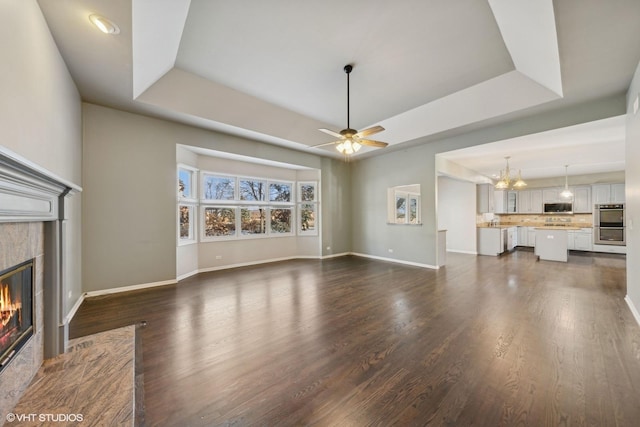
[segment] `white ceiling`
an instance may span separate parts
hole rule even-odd
[[[394,145],[490,121],[494,124],[535,107],[537,112],[625,93],[640,57],[637,29],[640,21],[640,0],[563,0],[396,0],[327,0],[315,3],[292,0],[253,1],[185,0],[38,0],[55,40],[85,101],[256,139],[260,141],[328,155],[337,155],[332,147],[309,150],[308,146],[329,142],[331,137],[316,131],[323,126],[338,131],[346,126],[346,76],[342,68],[349,63],[355,65],[351,77],[351,127],[360,129],[379,124],[387,129],[374,137]],[[102,14],[117,23],[122,31],[114,37],[99,33],[87,19],[90,13]],[[585,143],[582,153],[597,144]],[[541,153],[528,151],[527,159]],[[554,147],[565,141],[555,139]]]

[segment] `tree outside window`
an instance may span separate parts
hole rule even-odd
[[[292,208],[286,207],[282,208],[271,208],[271,217],[270,228],[272,233],[292,233]]]
[[[258,235],[266,233],[266,222],[265,209],[260,207],[243,207],[240,209],[241,213],[241,233],[244,235]]]
[[[203,183],[203,195],[205,200],[235,200],[235,187],[236,181],[234,177],[217,176],[204,174]]]
[[[204,237],[217,237],[234,236],[236,232],[236,217],[235,208],[231,207],[204,207]]]

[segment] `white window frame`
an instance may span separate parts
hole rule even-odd
[[[287,205],[270,205],[268,210],[267,221],[268,232],[271,238],[290,236],[294,236],[296,229],[296,209],[294,204],[289,204]],[[282,210],[284,209],[288,209],[291,211],[290,218],[290,232],[274,232],[271,227],[272,227],[272,210]]]
[[[238,223],[239,210],[238,206],[226,204],[204,204],[200,206],[200,216],[202,224],[201,228],[200,239],[203,242],[220,241],[229,240],[236,240],[238,235],[238,229],[239,221]],[[206,236],[206,229],[205,212],[207,208],[226,209],[230,209],[234,211],[234,222],[235,228],[233,234],[222,236]]]
[[[200,176],[201,174],[200,184],[201,182],[200,203],[205,204],[237,204],[239,197],[239,187],[238,176],[220,173],[211,172],[205,171],[201,171]],[[234,182],[234,193],[232,199],[212,199],[206,198],[205,194],[206,190],[205,182],[207,177],[228,178]]]
[[[319,208],[319,186],[318,181],[299,181],[297,184],[297,190],[298,199],[296,216],[297,220],[297,233],[301,236],[317,236],[319,232],[320,217]],[[313,206],[314,216],[314,228],[311,230],[302,230],[303,222],[302,218],[303,206],[306,205]],[[313,196],[313,200],[302,200],[303,193],[301,188],[304,186],[308,186],[310,185],[314,187]]]
[[[418,193],[403,191],[392,188],[388,189],[388,208],[387,221],[391,224],[398,224],[417,225],[421,224],[421,195]],[[400,217],[397,207],[397,202],[398,198],[405,198],[405,211],[404,218]],[[411,221],[411,202],[415,200],[416,206],[416,215],[415,220]]]
[[[178,219],[177,220],[177,238],[178,246],[183,246],[191,244],[194,244],[198,242],[197,233],[197,217],[198,219],[197,205],[190,203],[183,203],[181,202],[177,204],[178,209],[177,210]],[[183,206],[189,209],[189,235],[186,239],[181,236],[181,215]]]
[[[295,181],[242,175],[235,175],[210,171],[200,171],[200,185],[201,189],[199,202],[200,206],[199,220],[200,228],[200,241],[205,242],[286,237],[295,236],[298,232],[298,205],[296,197],[299,193],[299,184],[314,185],[314,201],[310,201],[314,206],[316,221],[316,229],[301,233],[308,235],[317,235],[317,222],[319,205],[317,201],[318,183],[314,181],[299,182]],[[205,212],[208,207],[233,209],[235,217],[235,234],[226,236],[206,236],[206,227]],[[205,182],[208,177],[226,178],[234,182],[234,200],[226,199],[222,200],[205,198],[206,187]],[[243,234],[242,229],[242,211],[250,207],[264,209],[265,221],[265,233],[257,234]],[[290,232],[276,232],[271,230],[271,214],[274,209],[291,209]],[[259,201],[253,200],[240,200],[241,194],[241,181],[251,181],[263,183],[263,200]],[[271,188],[272,184],[288,185],[290,192],[289,201],[271,201]]]
[[[195,167],[180,163],[177,164],[176,185],[176,237],[177,245],[181,246],[198,243],[198,214],[197,210],[198,202],[198,174],[199,170]],[[181,238],[181,207],[189,207],[189,238]],[[181,172],[186,172],[189,176],[191,193],[186,195],[180,191]]]
[[[237,176],[236,186],[237,185],[236,203],[246,204],[257,205],[267,204],[268,200],[268,191],[269,187],[268,180],[264,178],[251,177],[243,176]],[[240,185],[241,181],[248,181],[259,182],[263,183],[263,200],[241,200],[241,192]]]
[[[177,189],[177,197],[178,201],[186,203],[197,203],[198,199],[198,169],[194,167],[188,165],[182,164],[177,164],[177,175],[176,179]],[[191,195],[185,195],[179,192],[180,174],[181,170],[186,172],[190,174],[191,188]]]

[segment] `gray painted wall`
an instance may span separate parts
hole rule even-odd
[[[94,291],[130,285],[146,284],[176,279],[176,201],[175,186],[177,169],[175,141],[179,141],[180,137],[172,123],[85,103],[83,107],[84,135],[83,165],[84,169],[83,226],[83,286],[85,291]]]
[[[637,311],[640,311],[640,271],[638,267],[640,263],[640,147],[640,112],[633,114],[633,103],[640,94],[640,65],[639,63],[627,95],[627,102],[628,108],[626,126],[626,202],[628,254],[627,259],[627,295]]]
[[[40,9],[35,0],[0,1],[0,48],[3,58],[3,64],[0,69],[0,144],[19,155],[60,177],[82,187],[82,129],[80,96],[50,33]],[[63,295],[65,299],[64,313],[68,312],[81,295],[81,195],[77,194],[70,198],[67,226],[67,247]]]
[[[626,112],[625,95],[621,95],[583,104],[571,106],[548,113],[540,114],[446,138],[425,138],[414,141],[412,147],[396,150],[389,148],[385,154],[352,162],[353,228],[353,252],[436,266],[437,241],[436,168],[435,156],[439,153],[472,146],[620,115]],[[387,188],[407,184],[420,184],[422,193],[422,226],[398,226],[386,224],[385,201]]]
[[[174,280],[179,276],[192,272],[193,264],[185,263],[185,257],[197,256],[199,269],[214,267],[211,263],[220,252],[215,242],[176,248],[176,203],[175,186],[178,160],[188,164],[192,159],[176,152],[176,144],[199,147],[303,166],[317,170],[296,172],[297,179],[317,179],[319,169],[321,176],[321,197],[327,199],[329,204],[322,212],[321,235],[341,250],[348,251],[350,241],[347,233],[349,222],[334,205],[348,203],[348,192],[344,192],[343,183],[348,183],[348,168],[339,160],[325,159],[319,156],[112,109],[85,103],[83,107],[84,129],[84,144],[83,253],[83,283],[85,291],[98,291],[127,286],[161,283]],[[318,256],[320,244],[317,237],[279,239],[276,249],[268,238],[224,243],[224,254],[229,254],[229,264],[258,261],[280,257],[299,256]],[[196,166],[204,169],[201,156]],[[247,251],[247,242],[251,242],[251,250]]]

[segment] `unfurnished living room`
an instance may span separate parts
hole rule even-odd
[[[453,425],[458,426],[637,425],[640,418],[640,160],[640,3],[636,0],[490,0],[269,2],[202,0],[1,0],[0,5],[0,269],[0,425],[321,426]]]

